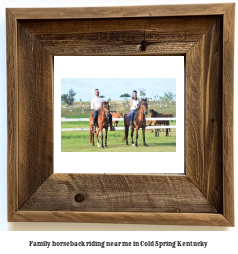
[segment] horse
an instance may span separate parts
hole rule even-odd
[[[134,129],[135,128],[131,129],[131,137],[132,145],[134,146],[138,148],[138,142],[137,144],[138,136],[138,132],[139,128],[142,128],[143,138],[143,143],[145,147],[149,147],[148,146],[145,141],[145,131],[146,123],[145,116],[148,112],[148,107],[147,98],[145,99],[141,99],[135,114],[136,114],[133,121],[136,131],[136,141],[135,145],[134,145],[133,138]],[[125,141],[126,139],[126,144],[128,147],[128,132],[130,124],[130,111],[128,111],[124,116],[125,135],[122,141],[121,142]]]
[[[123,118],[123,114],[121,112],[111,111],[110,112],[113,118]],[[118,122],[119,121],[112,121],[113,125],[114,123],[114,128],[116,126],[117,128]]]
[[[104,148],[103,143],[103,129],[105,129],[105,148],[107,148],[107,136],[109,120],[109,103],[108,101],[106,102],[102,102],[101,104],[101,108],[100,108],[97,122],[95,123],[96,129],[96,134],[97,144],[99,148],[100,146],[100,144],[98,140],[98,135],[100,131],[101,137],[101,148]],[[90,145],[92,142],[92,146],[96,146],[94,145],[94,141],[93,122],[93,116],[94,112],[93,111],[90,115],[89,119],[90,125]]]
[[[152,109],[148,111],[151,113],[149,113],[148,118],[163,117],[163,118],[166,117],[173,117],[173,113],[159,113],[155,111]],[[164,124],[166,127],[166,125],[169,126],[169,120],[150,120],[146,122],[149,127],[153,122],[154,126],[158,126]],[[169,128],[170,129],[166,129],[165,136],[168,136],[168,134],[171,138],[171,129]],[[159,137],[159,129],[155,129],[155,137]]]

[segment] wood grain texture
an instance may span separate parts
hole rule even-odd
[[[222,127],[222,106],[221,104],[222,94],[222,21],[220,18],[209,30],[193,48],[186,54],[186,106],[185,104],[186,114],[185,120],[186,136],[185,148],[186,154],[186,174],[204,194],[214,207],[220,212],[222,211],[222,143],[221,139]]]
[[[8,141],[7,159],[8,171],[8,221],[12,216],[18,209],[18,159],[18,74],[17,39],[17,21],[7,9],[6,13],[6,17],[7,47],[7,108],[8,112],[7,119],[8,131],[7,129]]]
[[[222,15],[233,5],[228,3],[223,4],[202,4],[180,5],[159,5],[143,6],[111,7],[101,7],[93,8],[95,7],[71,8],[11,8],[9,9],[16,18],[20,20],[23,19],[79,19],[77,18],[86,19],[111,18],[124,17],[122,18],[133,17],[145,17],[158,16],[162,17],[183,16],[213,15]]]
[[[46,49],[42,48],[41,44],[25,30],[25,28],[18,24],[19,72],[19,93],[18,97],[19,131],[18,141],[19,145],[18,164],[19,162],[18,173],[19,177],[18,182],[18,187],[19,191],[18,198],[18,202],[19,208],[53,172],[53,87],[53,58]]]
[[[127,18],[123,19],[81,20],[47,20],[21,21],[21,23],[51,54],[56,56],[65,55],[155,55],[179,55],[186,54],[190,49],[215,22],[219,18],[216,16],[210,16],[205,18],[201,17],[191,18],[191,17],[169,18],[138,18],[132,19]],[[147,42],[146,52],[140,50],[142,40]]]
[[[205,197],[189,179],[187,176],[139,175],[115,175],[93,174],[54,174],[48,179],[40,187],[20,209],[22,211],[67,211],[110,212],[128,211],[145,212],[176,212],[189,213],[194,212],[213,213],[217,212]],[[82,202],[76,202],[74,199],[77,194],[82,194],[86,199]]]
[[[91,223],[112,223],[135,224],[141,224],[164,225],[179,225],[202,226],[225,226],[227,227],[232,226],[223,215],[219,214],[205,213],[166,213],[144,212],[85,212],[63,211],[19,211],[13,216],[12,221],[19,222],[68,222]]]
[[[95,19],[77,19],[55,20],[22,20],[18,21],[34,36],[38,36],[37,40],[46,39],[54,39],[54,36],[60,36],[58,39],[79,34],[103,32],[107,32],[138,31],[151,30],[156,33],[167,34],[178,34],[190,36],[199,35],[203,34],[215,23],[219,16],[215,15],[216,16],[196,17],[171,17],[167,18],[161,17],[139,18],[127,18]]]
[[[233,97],[234,95],[234,35],[235,13],[235,4],[233,4],[223,17],[223,75],[222,114],[223,134],[222,138],[223,152],[223,156],[222,160],[223,164],[223,202],[224,204],[223,209],[223,213],[230,222],[234,225],[234,163],[233,159],[234,147],[233,141],[234,137],[233,127],[234,101]]]

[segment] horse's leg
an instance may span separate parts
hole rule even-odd
[[[135,147],[139,148],[138,147],[138,142],[137,144],[138,138],[138,127],[136,127],[136,142]]]
[[[96,138],[98,147],[100,147],[100,144],[98,139],[99,129],[97,129],[96,134]]]
[[[107,131],[108,131],[105,127],[105,148],[107,148]]]
[[[131,132],[131,138],[132,146],[135,146],[133,140],[134,127],[133,129],[132,127]]]
[[[149,147],[148,146],[145,142],[145,128],[142,128],[143,138],[143,143],[145,147]]]
[[[94,142],[94,138],[93,127],[91,128],[92,142],[92,146],[94,147],[95,146]]]
[[[165,136],[168,136],[168,128],[166,128],[165,131]],[[164,124],[165,127],[168,125]]]
[[[101,138],[101,148],[104,148],[103,143],[103,130],[104,129],[100,128]]]
[[[126,142],[126,146],[128,146],[128,132],[129,128],[126,124],[125,128],[125,132]]]

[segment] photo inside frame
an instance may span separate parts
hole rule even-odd
[[[184,56],[83,56],[75,57],[54,57],[54,159],[54,173],[142,173],[165,174],[184,174]],[[89,116],[95,111],[91,108],[96,97],[107,106],[106,111],[111,114],[112,124],[116,130],[107,132],[107,149],[105,145],[105,128],[103,132],[103,143],[99,132],[98,141],[94,133],[94,147],[90,141],[90,130],[94,118]],[[137,103],[140,107],[136,123],[144,117],[146,124],[144,135],[141,127],[138,132],[137,147],[136,143],[136,127],[134,130],[132,142],[130,125],[131,101],[133,91],[136,91]],[[126,133],[124,129],[128,129],[128,146],[126,142]],[[98,114],[106,116],[104,112],[100,109]],[[98,96],[94,95],[97,88]],[[106,121],[110,122],[109,116]],[[151,117],[157,119],[152,121]]]

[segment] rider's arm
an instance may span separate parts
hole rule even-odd
[[[94,109],[94,102],[92,98],[91,105],[91,109]]]
[[[132,101],[133,101],[132,97],[130,101],[130,106],[133,107]]]
[[[95,107],[95,103],[93,99],[92,98],[91,105],[91,109],[96,110],[98,109]]]
[[[95,102],[92,98],[91,105],[91,109],[96,110],[98,110],[98,107],[95,107]]]

